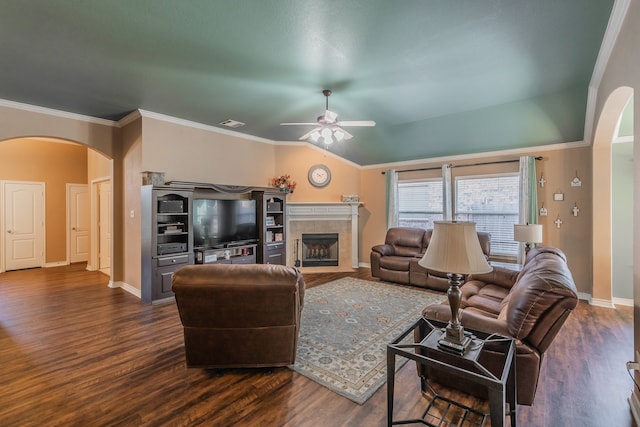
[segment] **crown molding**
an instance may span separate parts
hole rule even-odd
[[[117,122],[117,127],[121,128],[124,127],[138,119],[140,119],[142,116],[139,110],[135,110],[130,113],[121,119]]]
[[[150,118],[174,124],[190,127],[196,129],[208,131],[249,140],[275,145],[275,141],[268,139],[221,128],[192,121],[178,118],[163,114],[140,109],[138,109],[139,114],[143,117]]]
[[[583,141],[570,142],[514,149],[486,152],[450,156],[446,156],[389,163],[361,166],[362,169],[385,169],[399,167],[422,165],[426,163],[445,163],[464,160],[475,160],[479,157],[506,156],[509,155],[530,155],[537,152],[551,151],[578,148],[589,146],[589,144]]]
[[[28,104],[2,99],[0,99],[0,107],[4,107],[26,111],[41,114],[75,120],[112,127],[117,127],[117,122],[110,120],[93,117],[44,107]]]

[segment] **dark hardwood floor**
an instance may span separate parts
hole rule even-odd
[[[107,276],[84,270],[84,263],[71,266],[0,273],[0,426],[101,426],[106,425],[143,426],[386,426],[386,386],[361,406],[286,368],[270,370],[231,370],[223,372],[185,368],[181,325],[174,302],[151,306],[122,290],[107,288]],[[633,358],[632,308],[610,309],[595,307],[581,302],[547,353],[534,407],[519,407],[518,424],[524,426],[631,426],[632,419],[627,401],[633,385],[625,369],[625,362]],[[410,362],[401,369],[396,381],[396,409],[398,414],[408,414],[424,408],[414,364]],[[370,280],[369,269],[360,269],[357,273],[304,275],[310,288],[348,274]],[[464,403],[481,406],[486,404],[458,394]]]

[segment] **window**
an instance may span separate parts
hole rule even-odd
[[[426,229],[433,229],[433,221],[443,220],[443,191],[441,179],[430,179],[432,180],[408,181],[402,181],[398,183],[398,225],[402,227],[414,227]]]
[[[513,225],[518,223],[519,217],[519,175],[488,175],[480,177],[472,177],[456,178],[456,211],[455,216],[456,220],[475,222],[477,231],[484,231],[491,233],[491,254],[497,256],[517,257],[518,243],[513,240]]]

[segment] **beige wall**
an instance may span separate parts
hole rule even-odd
[[[526,155],[542,156],[544,160],[536,161],[537,177],[543,174],[547,182],[544,188],[538,187],[538,199],[540,208],[544,204],[548,211],[548,217],[539,217],[539,221],[543,226],[543,239],[545,244],[561,248],[566,254],[579,291],[591,294],[591,195],[590,191],[591,161],[590,147],[583,147],[526,153]],[[361,210],[360,262],[368,264],[371,247],[384,241],[386,231],[385,178],[381,169],[363,169],[361,175],[360,196],[365,205]],[[466,167],[453,167],[452,178],[486,174],[518,172],[518,162],[511,163]],[[504,156],[479,156],[472,159],[419,164],[396,168],[397,170],[439,167],[444,163],[459,165],[517,159],[518,155]],[[439,170],[421,172],[401,173],[401,179],[437,177],[441,175]],[[577,171],[582,183],[582,187],[571,187],[570,183]],[[563,193],[566,199],[562,202],[554,201],[552,194],[556,192]],[[571,209],[575,202],[580,209],[578,217],[572,216]],[[559,230],[553,222],[559,215],[563,222]]]
[[[120,228],[114,231],[114,236],[121,239],[122,252],[114,254],[119,260],[118,264],[122,266],[122,271],[118,271],[118,277],[126,283],[141,290],[141,229],[140,206],[142,177],[141,179],[142,149],[142,119],[138,119],[124,128],[122,134],[121,151],[118,156],[120,160],[117,171],[114,175],[121,183],[114,185],[114,215],[121,219],[117,222]]]
[[[288,201],[295,202],[319,202],[337,202],[342,200],[342,195],[359,194],[360,182],[359,178],[360,172],[358,167],[323,150],[318,150],[306,143],[301,143],[297,145],[277,146],[276,151],[275,172],[273,176],[289,174],[297,184],[296,190],[288,197]],[[324,164],[331,170],[331,182],[323,188],[317,188],[311,185],[308,180],[309,169],[315,164]],[[268,180],[261,185],[269,186]]]
[[[109,157],[113,157],[114,142],[118,139],[119,129],[115,128],[113,122],[104,120],[83,118],[69,114],[52,113],[51,111],[37,107],[27,109],[17,103],[15,108],[7,105],[0,105],[0,141],[7,139],[23,137],[52,137],[80,143],[93,148]]]
[[[95,179],[110,178],[112,171],[112,160],[98,152],[93,150],[87,150],[87,177],[88,183]]]
[[[45,263],[58,263],[66,261],[66,183],[87,184],[87,148],[78,144],[62,143],[22,138],[4,141],[0,142],[0,180],[29,181],[45,182],[46,245],[45,252],[46,256]]]
[[[275,149],[274,145],[231,136],[204,128],[196,128],[151,118],[143,117],[143,141],[140,171],[164,172],[167,181],[173,180],[235,185],[264,186],[274,173]]]

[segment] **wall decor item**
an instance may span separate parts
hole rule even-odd
[[[572,209],[572,213],[574,217],[577,217],[580,210],[577,206],[577,203],[574,203],[574,205]]]
[[[312,165],[308,172],[308,179],[311,185],[318,188],[322,188],[327,186],[331,180],[331,172],[329,168],[325,165],[322,164]]]
[[[279,189],[281,192],[289,194],[289,193],[293,193],[297,185],[297,183],[293,180],[289,174],[285,174],[278,177],[271,178],[271,186]]]
[[[576,174],[574,178],[572,179],[571,184],[572,187],[580,187],[582,186],[582,182],[578,176],[578,173],[576,169]]]
[[[547,182],[542,173],[540,177],[539,181],[540,187],[544,188],[542,187],[544,187],[546,182]]]
[[[556,228],[560,229],[563,222],[560,218],[559,214],[554,222],[556,226]]]
[[[554,193],[553,198],[554,201],[563,201],[564,199],[564,194],[562,193]]]
[[[539,215],[542,216],[547,216],[548,214],[548,212],[543,203],[541,209],[540,207]]]
[[[357,195],[342,195],[342,202],[359,202],[359,196]]]

